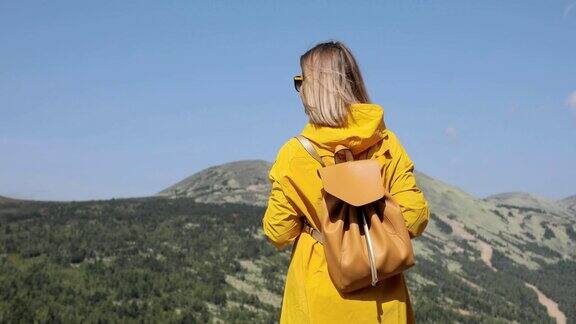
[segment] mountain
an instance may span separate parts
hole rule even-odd
[[[503,253],[516,262],[534,269],[544,259],[552,262],[575,255],[574,243],[570,237],[576,214],[570,207],[576,196],[566,198],[562,204],[530,193],[516,192],[495,194],[482,199],[473,196],[458,188],[415,170],[415,175],[420,186],[429,201],[432,210],[439,220],[446,222],[449,216],[454,216],[466,231],[475,233],[487,245]],[[262,206],[266,205],[270,186],[267,176],[272,163],[262,160],[243,160],[210,167],[194,174],[158,193],[157,195],[171,198],[180,197],[192,198],[197,202],[217,203],[238,202]],[[454,241],[454,237],[446,237],[433,225],[427,231],[438,243],[445,244]],[[535,243],[540,246],[539,253],[532,251]],[[546,253],[550,249],[556,253]]]
[[[558,203],[562,205],[569,210],[576,214],[576,195],[572,195],[572,196],[567,197],[558,201]]]
[[[558,217],[570,219],[574,215],[572,211],[567,208],[566,204],[569,204],[570,198],[569,196],[565,203],[552,200],[533,194],[525,192],[509,192],[505,193],[501,193],[488,196],[483,200],[495,202],[497,205],[522,207],[528,210],[550,213],[555,217]],[[576,201],[576,197],[572,199]]]
[[[447,267],[450,273],[456,273],[463,268],[465,263],[476,258],[462,259],[467,253],[477,254],[477,259],[490,271],[497,272],[495,263],[503,264],[517,272],[526,272],[525,279],[533,274],[568,260],[572,262],[576,259],[575,236],[576,212],[571,208],[576,200],[576,195],[557,202],[533,194],[521,192],[500,193],[483,198],[474,197],[461,189],[415,170],[415,175],[418,183],[430,203],[432,218],[422,238],[414,241],[415,247],[422,259],[426,259],[436,266]],[[196,193],[195,188],[212,188],[198,194],[191,194],[192,197],[200,196],[206,201],[214,202],[241,199],[224,197],[234,197],[234,190],[222,185],[243,177],[251,161],[240,161],[210,168],[188,178],[180,184],[179,188],[191,188],[183,191]],[[265,205],[270,186],[267,181],[261,181],[260,199],[251,201],[252,197],[242,196],[242,201],[260,206]],[[535,282],[531,289],[534,297],[538,294],[546,295],[539,288],[550,294],[555,293],[547,287],[540,287],[542,282]],[[271,164],[260,160],[259,169],[264,180]],[[481,287],[487,284],[471,279],[467,281]],[[210,174],[216,174],[219,176],[211,179]],[[523,281],[525,290],[529,283]],[[415,282],[427,282],[421,278]],[[246,184],[250,182],[243,178]]]
[[[573,236],[575,213],[555,202],[526,193],[503,193],[480,199],[473,196],[454,186],[450,185],[421,173],[415,173],[418,183],[428,200],[432,211],[441,220],[447,222],[451,218],[458,222],[465,232],[473,233],[481,243],[475,245],[479,250],[496,249],[519,264],[535,269],[542,260],[549,262],[556,262],[564,258],[574,258],[576,254]],[[426,230],[429,235],[438,235],[434,237],[444,245],[454,241],[454,237],[444,235],[433,225]]]
[[[18,199],[6,197],[7,196],[0,196],[0,203],[3,202],[17,201]]]
[[[262,160],[243,160],[210,167],[200,171],[161,191],[156,195],[174,198],[186,197],[193,198],[195,202],[216,203],[232,203],[234,202],[252,204],[262,206],[266,204],[270,187],[268,176],[268,172],[272,164],[270,162]]]
[[[244,160],[214,166],[198,172],[150,197],[79,202],[44,202],[0,201],[0,319],[21,318],[42,321],[43,316],[67,314],[69,321],[113,321],[277,322],[291,249],[276,251],[263,235],[261,222],[270,188],[267,176],[271,163],[261,160]],[[574,196],[556,202],[528,193],[501,193],[482,198],[474,197],[463,190],[415,170],[415,177],[431,206],[431,219],[423,235],[413,240],[416,263],[406,274],[417,322],[559,323],[576,321],[576,248]]]

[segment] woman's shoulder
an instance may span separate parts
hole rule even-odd
[[[311,156],[296,137],[291,137],[284,142],[280,147],[276,155],[272,168],[277,177],[280,178],[286,177],[290,178],[296,174],[302,174],[309,170],[312,170],[319,166],[318,162]]]
[[[401,142],[395,131],[385,127],[384,133],[383,140],[380,147],[378,149],[375,154],[378,155],[388,155],[387,152],[392,155],[405,153]]]
[[[288,163],[295,158],[309,157],[310,155],[302,145],[298,139],[294,136],[284,142],[278,151],[276,159],[279,160],[285,161]]]
[[[289,169],[290,164],[294,157],[298,155],[298,149],[297,145],[301,145],[298,140],[294,136],[284,142],[280,147],[277,152],[275,159],[274,159],[272,168],[281,174],[286,172],[285,171]]]

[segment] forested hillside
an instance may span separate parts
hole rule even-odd
[[[273,322],[277,313],[272,305],[261,302],[258,298],[229,284],[226,277],[233,274],[241,279],[247,273],[241,265],[241,260],[278,258],[270,246],[255,238],[262,212],[261,208],[241,204],[216,206],[193,202],[188,198],[172,200],[157,198],[146,198],[64,203],[1,203],[0,212],[0,322],[14,323],[18,322],[49,321],[79,322],[84,320],[120,322],[161,321],[206,322],[211,319]],[[277,287],[278,283],[262,281],[270,287]],[[270,269],[266,276],[270,277],[275,273]]]
[[[193,323],[203,322],[264,323],[277,323],[285,274],[288,266],[290,248],[278,253],[264,238],[261,231],[262,207],[245,204],[212,204],[198,203],[189,198],[148,197],[77,202],[30,202],[8,200],[0,203],[0,322],[66,321],[161,322],[167,321]],[[458,240],[459,250],[448,252],[432,233],[454,234],[450,220],[458,220],[454,214],[447,218],[433,214],[428,232],[414,240],[417,265],[406,273],[418,322],[489,322],[554,323],[528,283],[536,285],[557,301],[570,322],[575,320],[574,276],[576,265],[572,258],[555,263],[542,262],[542,267],[536,271],[520,265],[495,249],[491,260],[494,271],[487,266],[473,241]]]

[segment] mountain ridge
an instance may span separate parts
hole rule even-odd
[[[562,204],[531,193],[521,192],[498,193],[484,198],[475,197],[458,187],[432,177],[418,170],[414,170],[416,181],[428,200],[432,211],[439,216],[436,220],[440,223],[449,216],[455,216],[460,223],[453,226],[459,226],[481,238],[478,249],[485,251],[486,244],[499,248],[516,262],[531,268],[538,268],[542,254],[526,252],[534,244],[539,243],[547,249],[556,250],[558,254],[547,254],[548,260],[559,260],[566,256],[573,256],[571,234],[571,228],[576,220],[576,214]],[[198,202],[222,203],[231,202],[239,202],[261,206],[266,206],[270,185],[268,179],[268,172],[273,163],[263,160],[239,160],[206,168],[161,191],[158,195],[170,198],[189,197]],[[433,225],[428,232],[444,244],[449,243]],[[508,245],[507,249],[501,248]]]

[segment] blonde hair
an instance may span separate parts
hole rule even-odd
[[[371,103],[358,65],[349,48],[340,41],[328,41],[316,45],[301,56],[300,63],[304,79],[302,84],[301,93],[305,110],[310,122],[320,126],[341,127],[346,126],[351,103]]]

